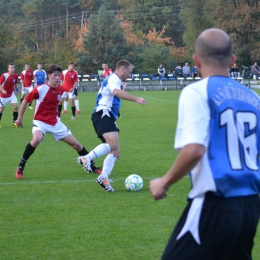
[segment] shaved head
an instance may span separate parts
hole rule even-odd
[[[204,60],[204,62],[217,67],[222,66],[228,66],[232,53],[232,48],[231,41],[227,33],[222,30],[216,28],[212,28],[210,29],[204,30],[198,37],[195,44],[195,53],[199,56]]]

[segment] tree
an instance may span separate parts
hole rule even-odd
[[[99,10],[98,14],[91,14],[89,21],[88,33],[84,37],[83,44],[84,48],[84,52],[78,53],[77,54],[78,59],[77,62],[80,66],[79,71],[90,73],[95,72],[100,69],[102,61],[107,61],[111,67],[114,67],[117,61],[123,59],[128,59],[129,48],[126,44],[126,41],[122,27],[120,25],[120,21],[118,18],[114,17],[113,12],[108,11],[103,5]]]
[[[190,57],[194,52],[194,45],[197,38],[201,31],[202,31],[207,28],[209,28],[213,26],[212,17],[213,15],[211,5],[208,4],[207,1],[201,0],[195,0],[191,1],[187,0],[180,0],[180,7],[181,9],[180,14],[180,18],[185,28],[183,35],[183,40],[188,50]]]
[[[234,0],[232,1],[228,1],[219,0],[217,9],[216,7],[215,17],[216,25],[226,31],[229,35],[232,41],[233,48],[233,52],[236,54],[239,64],[243,64],[249,66],[254,61],[260,59],[260,27],[259,23],[260,11],[258,1],[248,1],[242,0],[238,1]]]

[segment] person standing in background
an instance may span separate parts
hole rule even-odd
[[[20,102],[22,103],[23,100],[25,96],[33,90],[33,86],[32,82],[34,77],[34,72],[30,69],[30,65],[27,63],[25,63],[25,69],[22,71],[20,77],[21,75],[22,92],[21,90],[22,96],[21,94]],[[33,109],[32,104],[33,103],[29,103],[29,109]]]

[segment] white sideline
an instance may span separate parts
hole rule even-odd
[[[96,180],[96,178],[95,178],[91,180],[65,180],[53,181],[49,180],[43,181],[29,181],[19,180],[15,180],[15,182],[0,182],[1,187],[2,186],[7,185],[27,185],[44,184],[52,184],[69,183],[78,183],[91,182],[95,182]],[[116,179],[112,179],[109,181],[113,182],[120,181],[125,181],[125,178],[118,178]],[[147,177],[141,178],[144,180],[152,180],[150,179],[158,178],[158,176],[154,176],[156,177]],[[95,175],[93,174],[94,177],[99,176],[95,174]]]

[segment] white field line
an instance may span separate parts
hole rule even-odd
[[[30,181],[18,180],[14,182],[2,182],[1,181],[0,186],[17,185],[27,185],[44,184],[52,184],[69,183],[78,183],[91,182],[95,182],[96,180],[96,178],[95,178],[91,180],[88,179],[84,180],[59,180],[55,181],[50,180],[42,181]],[[119,178],[115,179],[110,179],[110,182],[123,181],[125,181],[125,178]],[[156,177],[149,177],[141,178],[145,180],[150,180],[156,178],[158,178],[158,176]],[[98,176],[97,174],[96,176]]]
[[[166,101],[175,103],[179,101],[172,100],[162,99],[160,99],[146,96],[145,98],[147,98],[151,99],[165,102]]]

